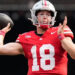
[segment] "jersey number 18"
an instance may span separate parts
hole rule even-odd
[[[46,44],[42,45],[39,49],[40,49],[39,52],[41,59],[40,60],[40,64],[39,66],[37,62],[37,58],[36,47],[37,49],[36,45],[32,46],[31,51],[33,59],[32,71],[39,71],[39,67],[40,67],[44,70],[52,70],[55,66],[55,58],[54,57],[55,53],[54,46],[53,46],[50,44]],[[50,62],[50,64],[46,65],[48,64],[45,64],[46,60],[49,60]],[[45,50],[49,49],[47,50],[49,50],[49,54],[45,54]]]

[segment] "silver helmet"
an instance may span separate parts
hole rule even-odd
[[[55,9],[55,8],[52,3],[47,0],[41,0],[36,3],[34,5],[30,11],[31,11],[31,15],[32,21],[34,25],[38,24],[36,13],[37,11],[42,10],[47,10],[53,13],[52,16],[52,20],[50,24],[53,26],[55,22],[55,18],[57,13]]]

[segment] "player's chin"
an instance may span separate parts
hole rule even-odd
[[[41,24],[45,25],[48,25],[48,22],[44,22]]]

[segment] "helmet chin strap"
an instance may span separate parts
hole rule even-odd
[[[46,24],[48,25],[44,24],[40,24],[39,28],[40,26],[42,29],[46,29],[50,28],[51,25]]]

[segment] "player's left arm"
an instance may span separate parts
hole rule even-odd
[[[72,58],[73,59],[75,59],[75,45],[70,37],[65,37],[62,41],[61,39],[61,44],[63,48],[64,49],[65,49]]]
[[[73,36],[73,34],[69,27],[67,27],[66,23],[67,25],[67,18],[66,16],[62,25],[61,24],[59,25],[58,34],[58,38],[60,39],[62,47],[64,48],[73,59],[75,59],[75,45],[72,40]],[[64,34],[64,30],[65,32],[67,34]]]

